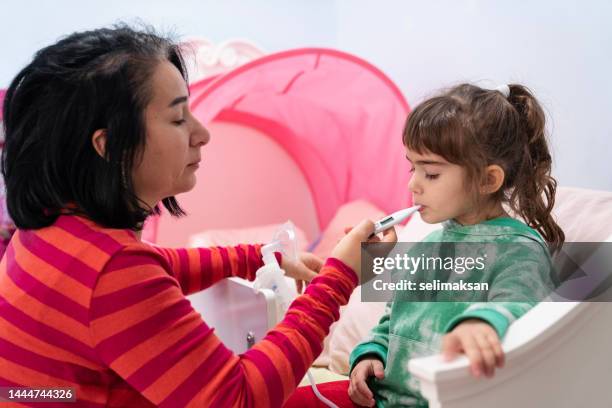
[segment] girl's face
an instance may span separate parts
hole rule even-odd
[[[201,159],[200,148],[210,140],[210,134],[191,113],[188,106],[188,90],[185,82],[178,69],[168,61],[158,63],[151,80],[152,98],[145,110],[146,136],[145,146],[140,161],[137,154],[135,167],[132,174],[136,195],[152,207],[164,198],[191,190],[195,185],[196,180],[195,173]]]
[[[408,186],[413,195],[414,204],[422,205],[420,212],[423,220],[428,223],[436,223],[452,219],[464,225],[472,224],[476,222],[477,215],[474,209],[473,196],[466,186],[466,170],[458,165],[450,163],[440,156],[430,152],[420,154],[406,149],[406,157],[413,165],[411,172],[413,173]]]

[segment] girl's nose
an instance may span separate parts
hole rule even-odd
[[[408,188],[411,193],[415,194],[419,194],[420,192],[420,188],[417,181],[413,173],[408,183]]]

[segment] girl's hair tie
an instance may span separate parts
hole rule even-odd
[[[500,85],[493,89],[503,94],[505,98],[508,98],[510,94],[510,89],[508,85],[506,84],[502,84],[504,85]]]

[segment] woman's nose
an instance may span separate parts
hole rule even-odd
[[[195,123],[194,128],[192,132],[191,138],[191,142],[192,146],[201,146],[205,145],[209,142],[211,137],[209,131],[203,126],[201,122],[194,118]]]

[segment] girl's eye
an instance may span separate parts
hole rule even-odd
[[[181,125],[185,123],[187,121],[184,119],[179,119],[181,120],[174,121],[172,122],[176,125]]]
[[[439,176],[439,174],[431,174],[425,173],[425,178],[430,180],[434,180],[438,178]],[[414,166],[409,169],[410,173],[414,173],[416,169],[415,168]]]

